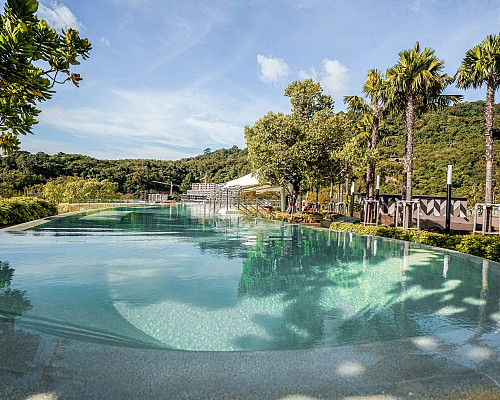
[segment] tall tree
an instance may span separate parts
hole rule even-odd
[[[289,97],[292,107],[291,117],[295,123],[304,133],[300,146],[300,152],[305,165],[303,176],[303,183],[309,189],[314,189],[316,193],[316,203],[318,199],[318,194],[320,186],[326,179],[331,180],[326,176],[335,174],[337,163],[331,157],[332,150],[339,145],[338,140],[342,140],[341,116],[333,117],[334,102],[331,96],[323,94],[323,90],[320,83],[310,79],[302,81],[295,81],[286,88],[284,94]]]
[[[254,171],[258,171],[259,178],[264,181],[286,187],[291,184],[294,198],[300,194],[303,183],[311,189],[315,189],[322,181],[322,171],[331,170],[332,166],[328,163],[335,147],[341,145],[345,129],[346,117],[333,115],[333,102],[330,96],[322,94],[321,84],[310,79],[300,82],[294,82],[285,89],[285,96],[289,97],[292,105],[292,113],[288,115],[281,113],[276,114],[271,112],[259,120],[251,127],[245,127],[245,137],[248,148],[248,157]]]
[[[403,195],[406,200],[412,200],[412,180],[414,165],[414,142],[416,119],[425,112],[460,101],[463,96],[455,95],[442,95],[444,89],[453,82],[452,78],[442,72],[444,68],[444,62],[435,56],[433,48],[426,48],[422,51],[417,41],[412,49],[400,51],[398,62],[386,71],[386,83],[388,87],[387,109],[395,113],[404,115],[406,127],[406,139],[403,186]]]
[[[80,75],[71,71],[72,67],[79,64],[78,58],[86,59],[89,55],[91,45],[88,39],[80,39],[78,31],[68,28],[60,35],[43,20],[37,19],[38,1],[34,0],[7,0],[4,7],[4,14],[0,15],[0,147],[4,155],[19,148],[19,141],[18,136],[30,133],[33,125],[37,123],[36,118],[40,112],[37,106],[37,102],[42,102],[51,98],[55,84],[62,84],[69,81],[77,86],[82,79]]]
[[[259,179],[285,187],[291,184],[293,193],[296,197],[300,192],[305,170],[305,161],[302,155],[302,144],[305,139],[304,132],[300,130],[291,117],[282,113],[270,113],[258,120],[252,127],[245,127],[245,137],[249,153],[248,157],[254,171],[258,171]]]
[[[380,119],[384,110],[386,91],[386,87],[383,74],[374,68],[368,71],[363,87],[363,92],[368,101],[358,96],[344,96],[344,103],[348,105],[348,111],[359,112],[370,115],[369,121],[370,123],[370,135],[367,141],[367,162],[366,169],[367,199],[374,199],[374,194],[376,161],[373,155],[380,137]]]
[[[467,51],[464,59],[455,76],[457,80],[456,85],[460,88],[472,88],[476,89],[486,85],[485,125],[486,145],[486,171],[485,194],[485,203],[493,203],[493,188],[492,179],[493,173],[494,151],[492,130],[493,128],[494,110],[495,92],[500,86],[500,35],[489,35],[478,45]]]

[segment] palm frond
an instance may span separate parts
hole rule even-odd
[[[476,89],[487,83],[489,78],[496,76],[499,83],[500,81],[500,34],[498,35],[489,35],[479,44],[468,50],[459,68],[454,76],[457,87],[465,89],[472,88]]]

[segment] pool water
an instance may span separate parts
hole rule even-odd
[[[29,329],[81,340],[109,343],[113,345],[211,351],[273,350],[346,345],[413,337],[473,337],[480,334],[484,343],[497,348],[500,344],[500,303],[499,264],[467,255],[399,241],[235,216],[210,215],[202,205],[170,205],[166,207],[135,207],[101,211],[59,218],[20,233],[0,232],[0,329]]]

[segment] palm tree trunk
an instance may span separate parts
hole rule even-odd
[[[379,124],[378,109],[374,109],[373,120],[371,131],[371,136],[370,140],[368,144],[368,152],[370,156],[374,149],[375,150],[378,141],[379,129]],[[369,159],[367,162],[367,174],[366,178],[367,184],[367,198],[371,200],[374,198],[374,194],[375,168],[375,162]]]
[[[416,108],[414,96],[409,96],[406,111],[406,142],[405,161],[404,170],[406,177],[405,199],[408,201],[412,201],[412,176],[414,165],[414,134],[416,119]],[[403,221],[403,225],[407,224],[405,227],[411,226],[412,216],[412,210],[408,208],[408,221]]]
[[[485,203],[490,204],[493,202],[492,189],[492,179],[493,169],[494,151],[492,131],[493,126],[494,108],[494,102],[495,88],[494,83],[488,82],[485,109],[485,123],[486,145],[486,171],[485,194]],[[486,225],[485,230],[489,231],[491,226],[492,210],[487,207],[486,212],[485,221]]]
[[[375,173],[375,169],[373,164],[370,159],[367,162],[367,174],[366,178],[367,184],[367,188],[366,199],[371,201],[374,197],[373,182]],[[371,203],[367,203],[365,211],[367,216],[365,216],[366,222],[371,223],[372,221],[372,208],[373,208]]]
[[[373,121],[371,129],[371,137],[368,143],[368,153],[369,157],[367,161],[367,173],[366,177],[367,189],[367,200],[373,200],[375,191],[374,189],[375,183],[375,164],[374,160],[370,157],[375,149],[377,145],[379,130],[379,125],[378,108],[375,108],[373,115]],[[367,204],[366,212],[368,217],[366,222],[372,223],[372,211],[373,207],[372,204]]]

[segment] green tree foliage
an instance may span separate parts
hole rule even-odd
[[[8,197],[17,191],[29,191],[31,187],[37,184],[43,184],[52,179],[60,177],[79,177],[87,179],[107,180],[118,185],[118,192],[132,195],[137,198],[143,198],[145,190],[156,190],[162,192],[167,192],[167,186],[152,181],[171,182],[178,184],[183,183],[182,191],[190,189],[192,182],[203,182],[206,177],[207,182],[222,183],[236,178],[249,172],[249,166],[247,162],[247,151],[234,146],[229,149],[220,149],[195,157],[174,161],[152,160],[99,160],[85,155],[59,153],[52,155],[41,153],[32,154],[25,152],[18,152],[0,158],[0,184],[6,191],[0,190],[0,196]],[[174,186],[174,192],[181,190]]]
[[[249,151],[249,157],[253,170],[257,170],[259,178],[265,182],[270,182],[286,187],[291,184],[295,194],[299,194],[301,184],[304,178],[305,165],[305,161],[302,155],[303,143],[305,139],[304,132],[300,130],[291,117],[281,113],[276,114],[271,112],[256,122],[253,127],[245,127],[245,137]]]
[[[329,113],[333,113],[334,103],[331,96],[323,94],[321,86],[318,82],[315,82],[311,79],[307,79],[303,81],[296,81],[290,84],[284,91],[284,96],[289,97],[292,107],[292,116],[298,120],[303,121],[311,121],[317,112],[324,111]]]
[[[87,59],[92,44],[86,39],[81,39],[77,31],[70,28],[59,34],[43,20],[39,20],[36,15],[38,8],[38,0],[7,0],[4,7],[4,14],[0,15],[0,146],[3,154],[10,153],[17,149],[20,142],[18,136],[30,133],[33,125],[37,123],[36,118],[40,112],[37,106],[37,102],[42,102],[51,98],[55,84],[62,84],[69,81],[77,86],[82,79],[80,75],[70,71],[74,66],[79,64],[78,58]]]
[[[344,143],[349,120],[343,114],[333,115],[333,102],[331,97],[323,94],[320,84],[310,79],[300,82],[294,82],[285,89],[285,96],[289,97],[292,105],[292,113],[288,115],[281,113],[270,113],[260,119],[251,127],[245,127],[245,137],[248,148],[249,160],[254,171],[258,171],[259,178],[264,182],[269,182],[285,187],[292,186],[293,195],[297,196],[301,190],[301,185],[305,185],[302,189],[318,189],[321,184],[331,179],[339,171],[334,171],[339,164],[338,160],[334,159],[335,150]]]
[[[442,72],[444,68],[444,62],[435,56],[433,48],[426,48],[421,52],[419,43],[417,42],[412,49],[400,51],[398,62],[386,71],[386,83],[388,87],[388,109],[405,117],[406,131],[406,141],[404,171],[403,193],[407,200],[412,200],[414,160],[414,147],[415,125],[418,117],[429,110],[452,103],[457,103],[462,97],[455,95],[442,95],[443,91],[454,80]]]
[[[60,177],[46,183],[42,188],[42,193],[43,197],[52,203],[57,204],[65,202],[84,202],[100,200],[101,201],[110,201],[119,198],[117,191],[118,187],[117,183],[107,181],[107,180],[100,181],[96,179],[86,179],[79,177]]]
[[[354,138],[353,126],[351,121],[344,113],[332,114],[330,112],[318,111],[314,116],[309,125],[307,137],[303,145],[305,149],[304,156],[306,163],[305,178],[306,188],[318,190],[322,186],[328,185],[339,181],[343,175],[345,159],[339,151],[345,147],[350,138]]]
[[[193,182],[204,182],[205,175],[208,182],[223,183],[251,172],[247,156],[247,150],[234,148],[214,150],[210,154],[174,161],[152,160],[100,160],[83,155],[58,153],[54,154],[18,152],[0,158],[0,196],[9,197],[19,192],[30,192],[30,187],[36,184],[42,184],[59,176],[78,176],[88,179],[107,180],[118,184],[118,192],[131,194],[135,197],[142,197],[145,190],[155,189],[159,191],[168,192],[165,185],[156,184],[151,181],[182,183],[182,188],[173,187],[175,192],[188,190]],[[484,156],[484,123],[485,101],[467,102],[423,114],[417,119],[415,127],[415,150],[414,195],[446,195],[446,172],[448,163],[453,165],[453,196],[466,197],[470,205],[484,200],[485,163]],[[384,134],[377,147],[378,156],[377,169],[381,177],[381,193],[401,193],[403,164],[391,160],[393,154],[400,157],[404,154],[405,142],[405,124],[402,118],[385,119]],[[352,172],[365,171],[366,162],[362,158],[366,148],[358,146],[358,142],[349,140],[346,145],[339,148],[334,158],[350,165]],[[496,199],[500,199],[500,159],[494,162],[493,194]],[[500,104],[495,106],[495,125],[500,127]],[[364,172],[358,175],[358,187],[364,187]],[[341,126],[339,121],[345,121],[346,116],[339,112],[336,124]],[[336,179],[343,179],[334,168],[332,176]],[[138,180],[137,184],[128,175],[133,173]],[[353,126],[347,120],[345,130]]]
[[[446,195],[446,173],[448,164],[453,165],[453,196],[466,197],[470,206],[484,200],[484,191],[485,169],[483,133],[484,129],[484,115],[485,105],[484,100],[472,103],[463,103],[434,112],[429,112],[421,116],[416,122],[415,139],[415,166],[413,183],[414,187],[414,194],[423,195]],[[393,120],[388,120],[386,129],[390,131],[391,138],[389,142],[382,141],[379,146],[380,155],[379,172],[382,178],[381,193],[400,193],[402,183],[401,179],[402,165],[394,161],[390,161],[393,154],[400,156],[404,154],[405,134],[404,123]],[[495,164],[494,184],[493,191],[495,198],[500,199],[500,166],[498,160]],[[500,111],[500,105],[496,105],[497,116]],[[500,115],[496,119],[496,124],[500,124]]]
[[[381,119],[385,110],[386,84],[384,81],[384,76],[376,68],[368,71],[363,87],[363,93],[366,97],[368,101],[356,96],[345,96],[344,101],[348,106],[349,112],[361,113],[362,117],[363,127],[362,132],[370,133],[367,135],[366,170],[367,199],[373,199],[375,191],[375,174],[377,153],[376,152],[377,145],[379,140]]]
[[[464,59],[455,76],[457,80],[457,86],[461,88],[478,88],[486,85],[485,129],[486,139],[486,170],[485,193],[485,203],[493,203],[493,171],[494,149],[492,132],[494,116],[494,102],[495,92],[500,86],[500,35],[489,35],[483,42],[467,51]]]

